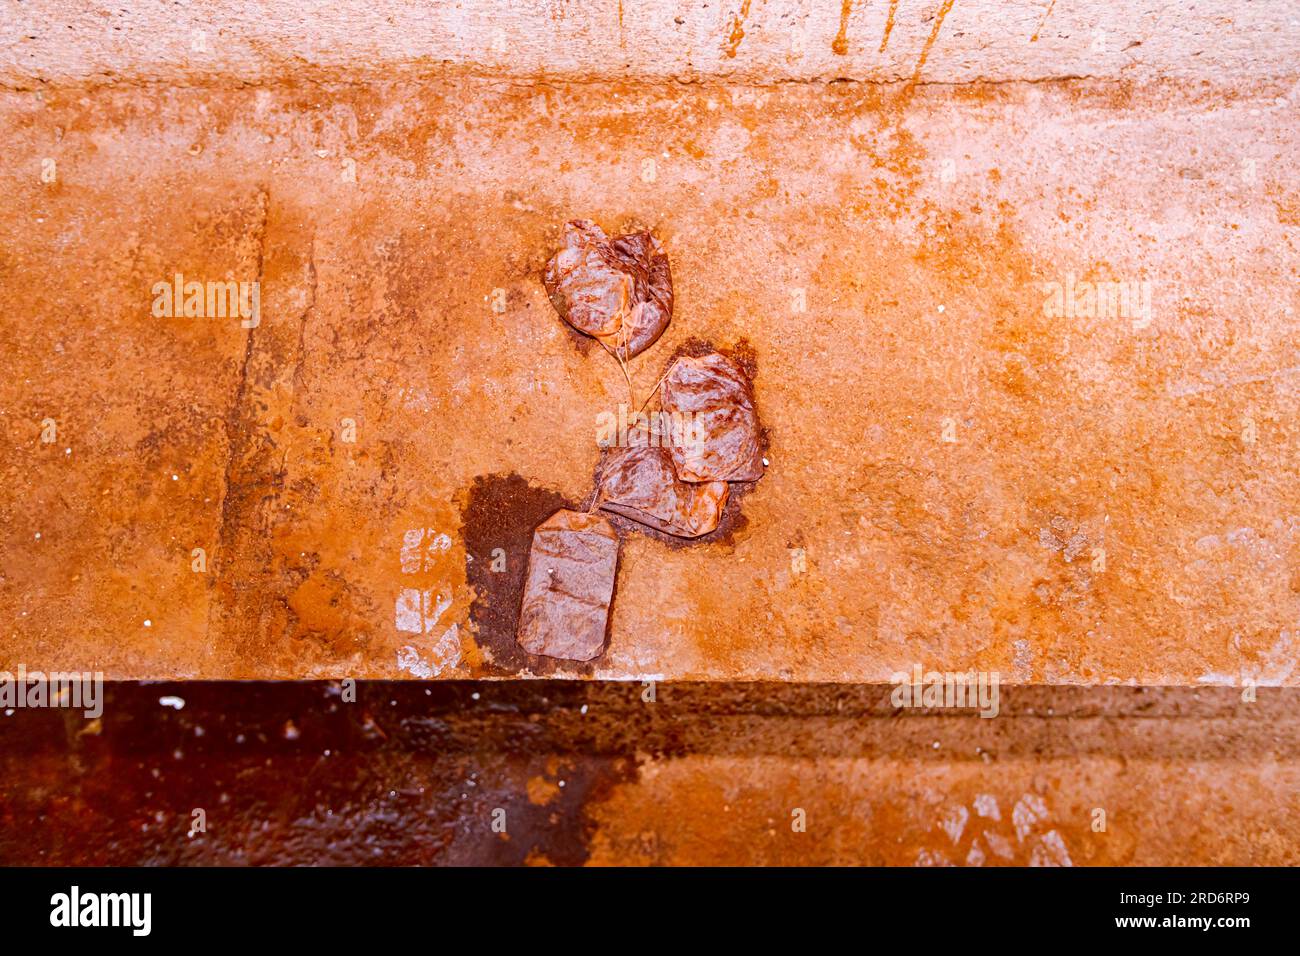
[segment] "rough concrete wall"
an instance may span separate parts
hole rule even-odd
[[[202,3],[139,2],[120,8],[67,0],[5,1],[0,50],[0,82],[24,88],[43,83],[115,80],[201,81],[215,79],[262,81],[291,73],[389,74],[395,70],[427,71],[448,64],[477,68],[499,75],[579,77],[725,77],[774,81],[846,78],[875,81],[959,82],[1045,79],[1071,76],[1206,79],[1224,83],[1269,78],[1293,71],[1300,58],[1300,14],[1290,2],[1155,0],[959,0],[851,0],[799,3],[770,0],[639,0],[520,0],[433,0],[426,2],[224,0]]]

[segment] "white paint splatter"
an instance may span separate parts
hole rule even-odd
[[[1042,798],[1035,794],[1030,793],[1023,796],[1015,805],[1012,812],[1012,818],[1018,838],[1022,842],[1037,823],[1046,820],[1048,816],[1048,810]]]
[[[415,646],[407,645],[397,650],[397,664],[399,669],[407,671],[416,677],[427,679],[440,676],[443,672],[456,667],[461,661],[461,646],[457,624],[453,625],[443,633],[426,658]]]
[[[990,794],[980,794],[975,797],[973,802],[975,809],[979,816],[997,821],[1001,821],[1000,809],[996,797]]]
[[[959,842],[969,817],[969,811],[965,806],[957,805],[947,810],[941,822],[941,826],[954,844]]]
[[[438,624],[442,616],[450,607],[452,602],[451,598],[440,591],[436,592],[431,589],[406,588],[399,592],[395,606],[395,625],[398,631],[419,634],[431,632]]]
[[[1032,851],[1029,865],[1033,867],[1045,867],[1049,866],[1066,867],[1074,866],[1062,838],[1057,831],[1051,830],[1041,836],[1038,843]]]

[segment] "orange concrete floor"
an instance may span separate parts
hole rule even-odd
[[[879,682],[913,667],[996,671],[1009,683],[1294,684],[1300,681],[1300,368],[1295,357],[1300,221],[1294,89],[1287,84],[1070,82],[945,86],[526,83],[447,75],[397,83],[62,87],[0,93],[0,424],[5,442],[0,493],[0,668],[101,669],[114,678],[486,677],[520,675]],[[628,399],[618,366],[565,331],[538,281],[565,218],[582,215],[613,229],[653,227],[670,253],[678,308],[664,339],[632,364],[639,400],[676,347],[693,338],[752,351],[772,466],[715,539],[684,549],[626,530],[609,649],[588,667],[526,657],[512,643],[510,573],[496,580],[473,569],[500,546],[517,574],[538,509],[584,500],[592,484],[597,416]],[[184,280],[260,282],[259,321],[156,315],[156,284]],[[1135,299],[1109,316],[1055,293],[1083,282],[1126,283]]]

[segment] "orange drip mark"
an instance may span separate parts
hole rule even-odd
[[[954,0],[944,0],[943,4],[937,14],[934,26],[924,45],[911,81],[913,85],[918,81],[931,50],[938,36],[945,18],[953,6]]]
[[[743,24],[750,7],[751,0],[743,0],[740,11],[734,21],[731,33],[724,51],[728,57],[735,58],[737,50],[744,36]]]
[[[838,33],[831,46],[833,53],[841,56],[847,54],[847,27],[851,12],[852,0],[842,0],[840,21]]]
[[[878,52],[883,53],[887,46],[893,27],[898,4],[898,0],[890,0],[890,2],[882,40]]]
[[[1051,13],[1054,7],[1056,0],[1050,0],[1047,8],[1037,28],[1031,37],[1030,42],[1037,42],[1042,29]]]

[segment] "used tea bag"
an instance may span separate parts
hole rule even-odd
[[[537,527],[533,536],[517,636],[518,643],[529,653],[585,662],[601,654],[605,640],[607,619],[614,589],[619,549],[618,537],[607,520],[600,516],[561,509]]]
[[[709,533],[717,528],[730,490],[725,482],[690,483],[679,480],[674,471],[671,454],[667,448],[652,446],[615,448],[608,452],[602,467],[597,499],[601,509],[616,513],[667,534],[690,538]]]
[[[566,223],[562,248],[548,263],[542,278],[550,300],[562,318],[576,329],[599,340],[625,359],[635,356],[653,344],[671,320],[673,295],[668,259],[657,240],[648,232],[633,233],[610,240],[595,222],[576,219]]]
[[[682,422],[688,439],[670,447],[677,478],[690,482],[719,481],[753,481],[762,477],[763,471],[759,424],[751,384],[746,374],[737,363],[716,351],[698,357],[682,356],[674,361],[662,384],[662,408],[673,420]]]

